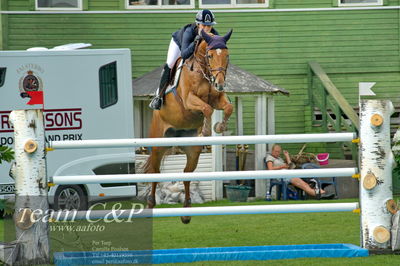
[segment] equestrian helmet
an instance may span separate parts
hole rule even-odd
[[[213,13],[209,10],[208,9],[204,9],[204,10],[199,11],[196,16],[195,22],[201,24],[208,26],[211,26],[217,24],[215,21],[215,17]]]

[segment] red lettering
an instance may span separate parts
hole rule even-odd
[[[60,127],[64,125],[63,121],[64,123],[64,121],[62,113],[56,113],[55,116],[55,124]]]
[[[1,117],[1,129],[9,129],[11,128],[9,122],[9,115],[7,114],[2,114]]]
[[[45,126],[46,128],[51,127],[55,126],[54,125],[53,117],[53,113],[46,113],[45,118]]]
[[[77,126],[77,129],[81,129],[82,127],[82,121],[80,117],[82,113],[80,112],[75,112],[74,115],[74,120],[79,123],[79,126]]]
[[[82,128],[82,121],[81,116],[82,114],[81,109],[59,109],[45,110],[45,126],[46,130],[74,130]]]
[[[44,111],[44,120],[45,130],[49,131],[54,130],[77,130],[82,129],[83,124],[82,117],[82,109],[78,108],[71,108],[69,109],[53,109]],[[9,122],[9,115],[12,111],[0,111],[0,133],[7,132],[12,132],[13,128]]]
[[[73,113],[69,112],[71,113],[66,113],[64,114],[65,126],[73,126]]]

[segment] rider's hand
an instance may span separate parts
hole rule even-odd
[[[289,154],[287,150],[283,150],[283,154],[286,156],[290,155]]]
[[[200,35],[196,35],[195,40],[194,38],[194,42],[199,42],[203,39],[202,38]]]

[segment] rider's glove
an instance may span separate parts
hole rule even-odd
[[[200,42],[202,39],[203,38],[199,35],[197,35],[194,40],[194,42]]]

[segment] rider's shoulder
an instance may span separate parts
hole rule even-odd
[[[185,24],[187,25],[183,26],[184,31],[195,31],[196,27],[197,27],[195,23],[191,23],[189,24]]]

